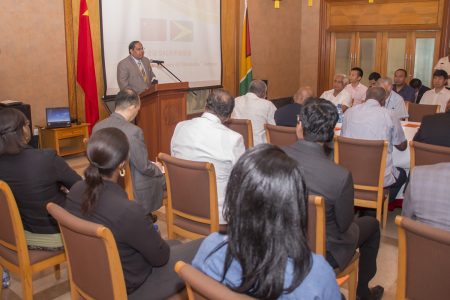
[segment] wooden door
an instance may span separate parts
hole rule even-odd
[[[330,57],[328,83],[328,87],[331,87],[333,82],[334,76],[336,74],[346,74],[348,75],[352,67],[356,66],[356,33],[349,32],[351,33],[332,33],[331,38]]]
[[[372,32],[356,32],[356,47],[355,51],[356,57],[356,61],[355,66],[359,67],[364,71],[364,75],[361,81],[364,85],[368,86],[368,77],[370,73],[375,72],[380,72],[381,67],[382,39],[382,33]]]

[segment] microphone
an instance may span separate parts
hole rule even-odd
[[[162,60],[155,60],[154,59],[150,60],[151,63],[155,63],[159,65],[159,64],[163,64],[165,62]]]

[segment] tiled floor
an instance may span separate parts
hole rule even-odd
[[[370,285],[382,285],[385,289],[385,293],[383,299],[395,299],[397,271],[397,229],[394,222],[395,216],[401,212],[398,209],[394,212],[390,212],[388,216],[388,223],[386,228],[382,232],[382,238],[378,258],[378,269],[377,274]],[[33,283],[34,291],[34,299],[39,300],[55,299],[62,300],[70,299],[67,271],[65,263],[61,269],[61,280],[55,280],[52,270],[47,270],[35,275]],[[11,273],[12,278],[10,288],[4,290],[0,299],[10,299],[8,300],[21,299],[22,294],[20,281],[21,280]],[[69,164],[81,175],[87,164],[87,159],[82,156],[76,156],[68,159]],[[157,213],[159,218],[157,223],[161,232],[162,238],[167,238],[167,233],[164,215],[164,207]],[[345,288],[341,290],[345,295],[347,294]]]

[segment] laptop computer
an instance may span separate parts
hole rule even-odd
[[[69,107],[56,107],[54,108],[46,108],[46,127],[49,128],[59,128],[70,127],[71,125],[70,112]]]

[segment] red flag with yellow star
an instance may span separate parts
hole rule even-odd
[[[89,16],[86,0],[80,0],[79,30],[78,35],[78,44],[77,67],[77,81],[83,90],[85,95],[85,112],[86,122],[90,123],[89,130],[90,131],[99,118],[98,99],[96,79],[94,61],[92,43]]]

